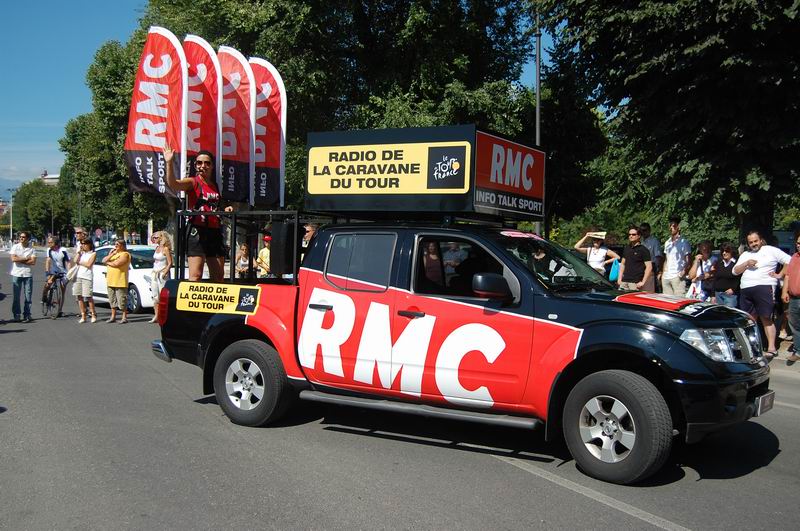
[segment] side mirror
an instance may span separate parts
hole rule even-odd
[[[472,290],[477,296],[505,302],[509,302],[514,299],[507,281],[502,275],[494,273],[478,273],[473,276],[472,285]]]

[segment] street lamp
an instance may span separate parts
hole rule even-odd
[[[9,231],[10,235],[9,240],[9,246],[13,245],[13,203],[14,193],[18,190],[15,188],[8,188],[7,191],[11,193],[10,197],[9,210],[10,220]]]

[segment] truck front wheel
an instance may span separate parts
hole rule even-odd
[[[269,345],[257,340],[242,340],[233,343],[223,350],[215,365],[213,379],[217,402],[231,421],[237,424],[249,426],[261,426],[275,421],[283,415],[291,400],[291,392],[283,366],[277,351]]]
[[[670,452],[672,440],[672,421],[668,406],[658,389],[647,379],[635,373],[619,370],[608,370],[588,375],[571,390],[564,407],[562,422],[566,444],[579,467],[590,476],[606,481],[622,484],[631,484],[642,480],[654,473],[662,467]]]

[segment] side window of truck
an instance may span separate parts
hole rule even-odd
[[[353,234],[334,234],[330,247],[325,269],[325,277],[327,281],[336,287],[343,290],[383,292],[388,288],[395,250],[397,235],[392,233],[357,233]]]
[[[503,273],[503,265],[487,251],[474,242],[445,237],[431,237],[420,238],[416,253],[414,283],[414,291],[421,294],[444,295],[459,297],[474,297],[478,296],[472,291],[472,278],[477,273]]]

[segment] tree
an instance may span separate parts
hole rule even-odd
[[[364,127],[387,127],[405,125],[408,114],[402,107],[405,99],[411,109],[440,107],[425,124],[476,122],[499,133],[525,135],[522,108],[529,104],[524,90],[514,84],[531,49],[526,33],[529,22],[525,0],[484,0],[465,2],[454,0],[415,0],[326,2],[319,0],[266,0],[256,3],[246,0],[150,0],[142,21],[142,28],[154,24],[167,27],[179,36],[188,33],[200,34],[214,46],[227,45],[237,48],[246,56],[259,56],[270,60],[280,70],[288,91],[287,187],[290,206],[300,206],[306,165],[305,152],[306,132]],[[130,48],[141,50],[141,30],[125,48],[125,54],[111,44],[102,47],[88,76],[95,96],[95,111],[103,123],[118,125],[119,109],[129,104],[131,87],[119,81],[127,75],[111,67],[130,60]],[[398,111],[388,117],[379,115],[383,103]],[[92,76],[112,81],[108,90],[103,83],[91,83]],[[121,148],[110,147],[115,157],[121,161]],[[135,63],[125,65],[132,77]],[[116,75],[100,76],[110,70]]]
[[[14,197],[13,212],[15,233],[21,230],[27,230],[39,239],[52,232],[57,235],[67,232],[70,224],[71,207],[68,198],[64,197],[59,187],[46,185],[41,179],[35,179],[20,186]]]
[[[800,105],[794,96],[800,87],[798,4],[787,0],[771,2],[751,2],[740,0],[627,2],[610,9],[606,5],[578,0],[542,1],[552,31],[560,29],[586,69],[587,79],[597,88],[596,97],[618,121],[620,133],[636,142],[647,162],[657,170],[643,184],[681,209],[704,214],[707,220],[718,216],[734,218],[742,231],[755,224],[771,230],[777,196],[797,189],[800,179],[795,163],[800,159],[800,144],[797,125],[800,121]]]
[[[602,181],[597,175],[585,170],[586,164],[602,154],[607,144],[605,132],[602,128],[601,117],[592,107],[591,98],[593,88],[586,80],[582,73],[577,52],[557,33],[554,47],[551,51],[551,62],[543,68],[542,127],[544,134],[542,138],[543,145],[548,154],[547,165],[547,181],[545,211],[545,227],[548,235],[552,220],[555,216],[569,219],[583,211],[586,207],[595,203],[596,195]]]

